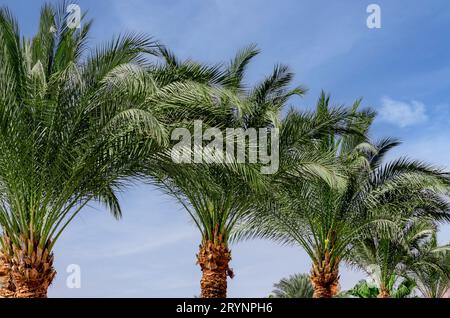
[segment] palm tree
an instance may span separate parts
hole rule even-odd
[[[201,281],[201,298],[226,298],[227,282],[227,276],[233,277],[233,272],[229,266],[231,258],[231,252],[229,248],[229,239],[236,222],[247,213],[250,205],[248,200],[252,193],[254,188],[259,188],[257,170],[250,167],[224,167],[219,165],[193,164],[171,164],[166,159],[162,159],[166,164],[155,164],[160,170],[159,179],[154,169],[151,173],[157,185],[179,201],[190,215],[201,234],[201,241],[197,261],[203,273]]]
[[[296,274],[290,276],[286,278],[281,279],[278,283],[274,284],[274,289],[269,297],[272,298],[312,298],[313,292],[313,288],[311,284],[310,279],[308,274]]]
[[[2,269],[6,268],[9,290],[3,289],[3,295],[21,297],[45,297],[55,274],[53,266],[53,248],[57,240],[70,222],[90,200],[96,200],[106,205],[115,217],[120,217],[121,211],[115,193],[121,183],[120,179],[133,173],[132,156],[137,156],[146,149],[157,149],[165,137],[163,126],[151,112],[131,106],[140,96],[124,93],[120,75],[120,67],[139,67],[145,65],[144,53],[151,53],[157,44],[147,37],[131,34],[120,37],[83,59],[91,22],[83,20],[83,26],[80,30],[71,29],[64,24],[66,17],[64,3],[60,7],[46,5],[42,8],[38,33],[30,40],[21,38],[17,22],[7,8],[0,8],[0,46],[2,50],[0,72],[0,224],[2,228],[1,244],[2,248]],[[138,131],[149,132],[151,126],[152,134],[146,137]]]
[[[399,143],[393,139],[384,139],[374,145],[367,142],[365,137],[375,114],[370,111],[358,112],[358,101],[353,108],[354,116],[349,118],[347,126],[353,130],[360,130],[360,134],[337,134],[332,130],[320,140],[317,146],[324,153],[334,153],[336,167],[347,177],[346,182],[336,186],[332,186],[321,179],[304,182],[289,176],[288,182],[280,176],[274,175],[272,190],[274,194],[273,199],[265,202],[243,226],[246,237],[266,237],[285,244],[300,245],[307,253],[312,261],[311,279],[314,289],[314,297],[331,297],[337,294],[339,287],[339,266],[345,259],[355,242],[370,227],[388,228],[393,223],[379,211],[394,213],[404,206],[398,202],[406,202],[412,198],[419,200],[431,195],[444,207],[438,195],[445,194],[448,188],[448,176],[440,171],[422,163],[404,159],[400,159],[382,166],[382,160],[386,153]],[[432,214],[434,217],[448,219],[448,211],[444,209],[424,209],[419,212],[425,215]],[[328,112],[329,98],[322,94],[317,107],[317,113],[326,116]]]
[[[394,297],[393,292],[399,281],[407,279],[410,272],[419,266],[423,268],[425,266],[435,268],[431,258],[420,257],[421,255],[420,251],[424,245],[429,245],[435,234],[436,228],[433,221],[423,217],[412,216],[411,218],[395,220],[394,231],[377,231],[377,229],[369,229],[367,235],[356,241],[348,257],[351,264],[371,275],[377,283],[379,293],[377,297],[382,298]]]
[[[1,260],[0,273],[4,282],[1,292],[2,296],[27,297],[46,297],[48,287],[56,274],[53,265],[53,248],[58,239],[73,219],[88,202],[95,200],[105,205],[117,219],[121,216],[121,209],[115,194],[130,176],[139,177],[141,159],[158,152],[168,145],[168,132],[171,124],[187,116],[210,117],[217,112],[211,96],[222,96],[220,92],[198,82],[169,80],[170,75],[164,75],[164,67],[149,63],[146,54],[160,55],[161,46],[150,38],[140,34],[127,34],[88,52],[86,43],[92,23],[83,17],[81,29],[70,29],[66,24],[65,2],[58,6],[46,5],[42,7],[38,33],[31,39],[22,39],[17,22],[7,8],[0,8],[0,46],[2,50],[0,57],[0,190]],[[211,70],[200,69],[211,76]]]

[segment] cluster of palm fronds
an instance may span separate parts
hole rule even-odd
[[[38,33],[31,39],[22,37],[16,20],[8,9],[0,8],[0,225],[1,229],[0,276],[0,297],[44,297],[56,273],[53,267],[53,248],[58,239],[76,215],[92,200],[102,202],[118,219],[122,213],[116,194],[125,184],[139,179],[156,185],[178,200],[191,216],[202,237],[197,259],[203,273],[201,283],[202,297],[226,297],[228,275],[232,278],[230,242],[255,237],[269,238],[284,244],[300,245],[311,258],[312,268],[308,279],[296,277],[280,282],[276,295],[282,297],[331,297],[339,293],[339,266],[344,263],[367,270],[375,267],[377,294],[386,297],[403,293],[411,280],[425,297],[441,297],[448,288],[448,246],[438,246],[436,240],[437,223],[450,219],[448,198],[449,174],[427,164],[403,158],[383,164],[383,157],[400,142],[390,138],[374,142],[367,136],[376,113],[369,109],[361,109],[359,100],[350,107],[332,107],[328,96],[322,92],[314,111],[284,110],[291,97],[304,95],[303,86],[292,87],[293,73],[285,65],[277,65],[271,74],[252,87],[245,84],[245,75],[248,64],[260,52],[253,44],[242,50],[229,63],[210,66],[189,60],[181,61],[168,49],[145,35],[127,33],[93,50],[88,50],[87,41],[92,23],[83,17],[81,30],[66,27],[65,3],[60,6],[45,5],[42,9]],[[205,128],[253,128],[279,131],[279,168],[274,174],[260,174],[262,163],[241,163],[231,159],[228,163],[204,162],[194,164],[173,162],[170,152],[174,144],[170,137],[174,128],[192,129],[195,120],[201,120]],[[351,294],[372,293],[357,287]]]

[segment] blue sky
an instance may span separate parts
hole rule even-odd
[[[450,26],[450,4],[447,0],[413,1],[355,0],[351,1],[247,0],[192,0],[188,1],[100,0],[93,1],[79,0],[77,4],[95,20],[91,40],[92,44],[100,43],[123,31],[141,31],[153,36],[167,45],[181,57],[212,63],[228,61],[238,49],[250,43],[256,43],[262,51],[250,68],[247,81],[250,85],[270,72],[275,63],[288,64],[297,75],[296,82],[310,88],[306,97],[291,100],[292,106],[300,108],[312,107],[322,89],[330,93],[336,105],[349,104],[363,96],[363,104],[374,108],[380,113],[372,132],[372,137],[395,136],[405,142],[391,157],[405,155],[430,162],[445,168],[450,168],[450,42],[447,37]],[[71,226],[57,244],[55,255],[58,274],[49,292],[49,297],[191,297],[199,294],[200,269],[194,263],[200,237],[182,209],[174,201],[148,186],[138,185],[125,191],[120,195],[124,213],[122,221],[116,221],[99,207],[93,206],[85,210]],[[310,261],[300,249],[281,247],[271,242],[259,240],[232,245],[235,279],[229,281],[229,297],[261,297],[269,294],[273,283],[290,274],[309,271]],[[0,4],[8,6],[19,19],[23,33],[29,37],[36,29],[41,1],[17,0],[0,0]],[[382,29],[368,29],[366,25],[366,7],[372,2],[381,6]],[[81,267],[81,289],[66,288],[66,266],[78,263]],[[342,267],[341,284],[344,289],[350,287],[363,276]],[[445,228],[439,236],[442,241],[449,241],[450,231]]]

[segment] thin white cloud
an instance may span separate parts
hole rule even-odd
[[[193,230],[188,232],[173,231],[176,233],[169,233],[164,236],[160,237],[154,236],[155,237],[150,236],[146,241],[132,244],[123,244],[107,252],[105,256],[108,257],[119,257],[130,256],[135,254],[139,254],[148,253],[154,250],[172,245],[191,239],[195,238],[195,229],[191,229]]]
[[[382,102],[382,106],[379,112],[380,116],[380,120],[403,127],[409,126],[417,124],[424,122],[428,119],[425,106],[422,102],[416,101],[414,100],[409,103],[392,99],[388,97],[383,97],[381,101]]]
[[[186,226],[186,228],[179,228],[169,232],[160,231],[155,229],[152,233],[133,233],[132,229],[128,234],[125,242],[122,237],[113,239],[108,245],[104,244],[103,250],[86,256],[92,259],[96,259],[120,257],[129,257],[133,255],[143,254],[147,254],[159,249],[165,248],[169,246],[175,246],[183,242],[194,240],[197,236],[195,230],[197,229]]]
[[[284,5],[284,11],[276,10],[280,4],[275,0],[267,1],[263,7],[258,0],[198,1],[181,2],[175,6],[162,5],[156,1],[135,0],[133,6],[127,1],[116,1],[111,2],[120,23],[125,29],[136,30],[146,30],[171,48],[178,55],[183,58],[190,57],[204,61],[216,62],[225,61],[234,55],[238,49],[250,43],[257,43],[264,53],[257,59],[270,70],[274,63],[281,61],[300,71],[303,76],[308,72],[340,55],[349,53],[359,39],[363,36],[364,28],[356,28],[357,18],[351,24],[345,15],[336,13],[337,6],[333,5],[322,6],[308,1],[286,1]],[[299,42],[291,40],[299,34],[295,28],[285,29],[283,20],[290,18],[299,21],[296,25],[297,30],[307,29],[308,33],[303,33]],[[276,41],[266,35],[283,31],[283,36],[278,37]],[[340,11],[345,12],[352,6],[344,7],[340,4]],[[309,12],[314,12],[318,15],[312,20]],[[321,21],[334,21],[333,27]],[[259,14],[254,14],[257,7]],[[140,7],[139,13],[134,9]],[[289,46],[289,50],[281,49]],[[325,50],[322,43],[326,43]]]
[[[449,128],[441,128],[441,134],[435,133],[424,135],[417,139],[412,139],[407,140],[401,145],[393,150],[390,154],[387,159],[392,160],[399,157],[404,156],[414,159],[421,160],[448,171],[450,170],[450,150],[448,146],[448,136],[450,132]]]

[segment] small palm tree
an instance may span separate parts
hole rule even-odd
[[[347,180],[338,186],[324,182],[323,178],[304,182],[288,174],[274,175],[272,190],[273,199],[265,202],[244,225],[245,237],[266,237],[285,244],[298,244],[306,251],[312,261],[311,279],[314,289],[314,297],[333,297],[339,291],[339,265],[344,261],[354,245],[356,239],[362,236],[369,227],[388,228],[392,225],[391,220],[379,212],[396,213],[403,208],[402,202],[407,202],[413,198],[417,200],[432,196],[440,203],[439,196],[445,195],[448,188],[448,176],[439,170],[418,162],[401,159],[382,166],[382,160],[386,153],[398,144],[395,140],[385,139],[376,144],[367,143],[365,136],[375,115],[370,111],[357,112],[359,101],[353,107],[354,115],[347,120],[347,131],[360,131],[352,134],[330,130],[316,145],[324,153],[333,153],[335,158],[335,169],[345,176]],[[424,209],[420,211],[424,215],[431,214],[437,218],[448,219],[448,211],[444,209]],[[317,113],[327,117],[329,98],[322,95],[318,102]]]
[[[420,246],[414,258],[420,261],[414,262],[415,266],[409,269],[408,276],[410,277],[416,282],[417,288],[424,298],[444,298],[449,297],[450,287],[450,256],[449,245],[439,246],[438,247],[436,234],[434,234],[430,240]]]
[[[377,298],[380,293],[379,289],[375,284],[371,284],[364,280],[362,280],[355,285],[352,289],[343,293],[343,296],[351,296],[359,298]],[[405,279],[394,289],[393,283],[390,289],[392,298],[407,298],[412,296],[416,285],[414,280],[410,279]],[[392,282],[396,281],[395,277]]]
[[[313,288],[308,274],[296,274],[290,276],[286,278],[281,279],[278,283],[274,284],[274,289],[269,297],[272,298],[312,298],[313,292]]]
[[[374,284],[370,284],[365,280],[361,280],[351,289],[347,291],[341,293],[339,296],[344,297],[348,297],[367,298],[377,298],[377,297],[379,293],[378,287]]]
[[[436,228],[433,221],[423,217],[414,217],[396,221],[394,226],[395,230],[391,233],[385,231],[379,232],[380,231],[370,229],[365,237],[356,241],[349,255],[349,262],[359,268],[367,272],[374,278],[377,284],[379,293],[377,297],[382,298],[394,297],[394,288],[399,282],[405,278],[409,279],[409,273],[418,267],[434,268],[435,265],[432,258],[425,256],[419,252],[424,246],[428,246],[433,238]]]

